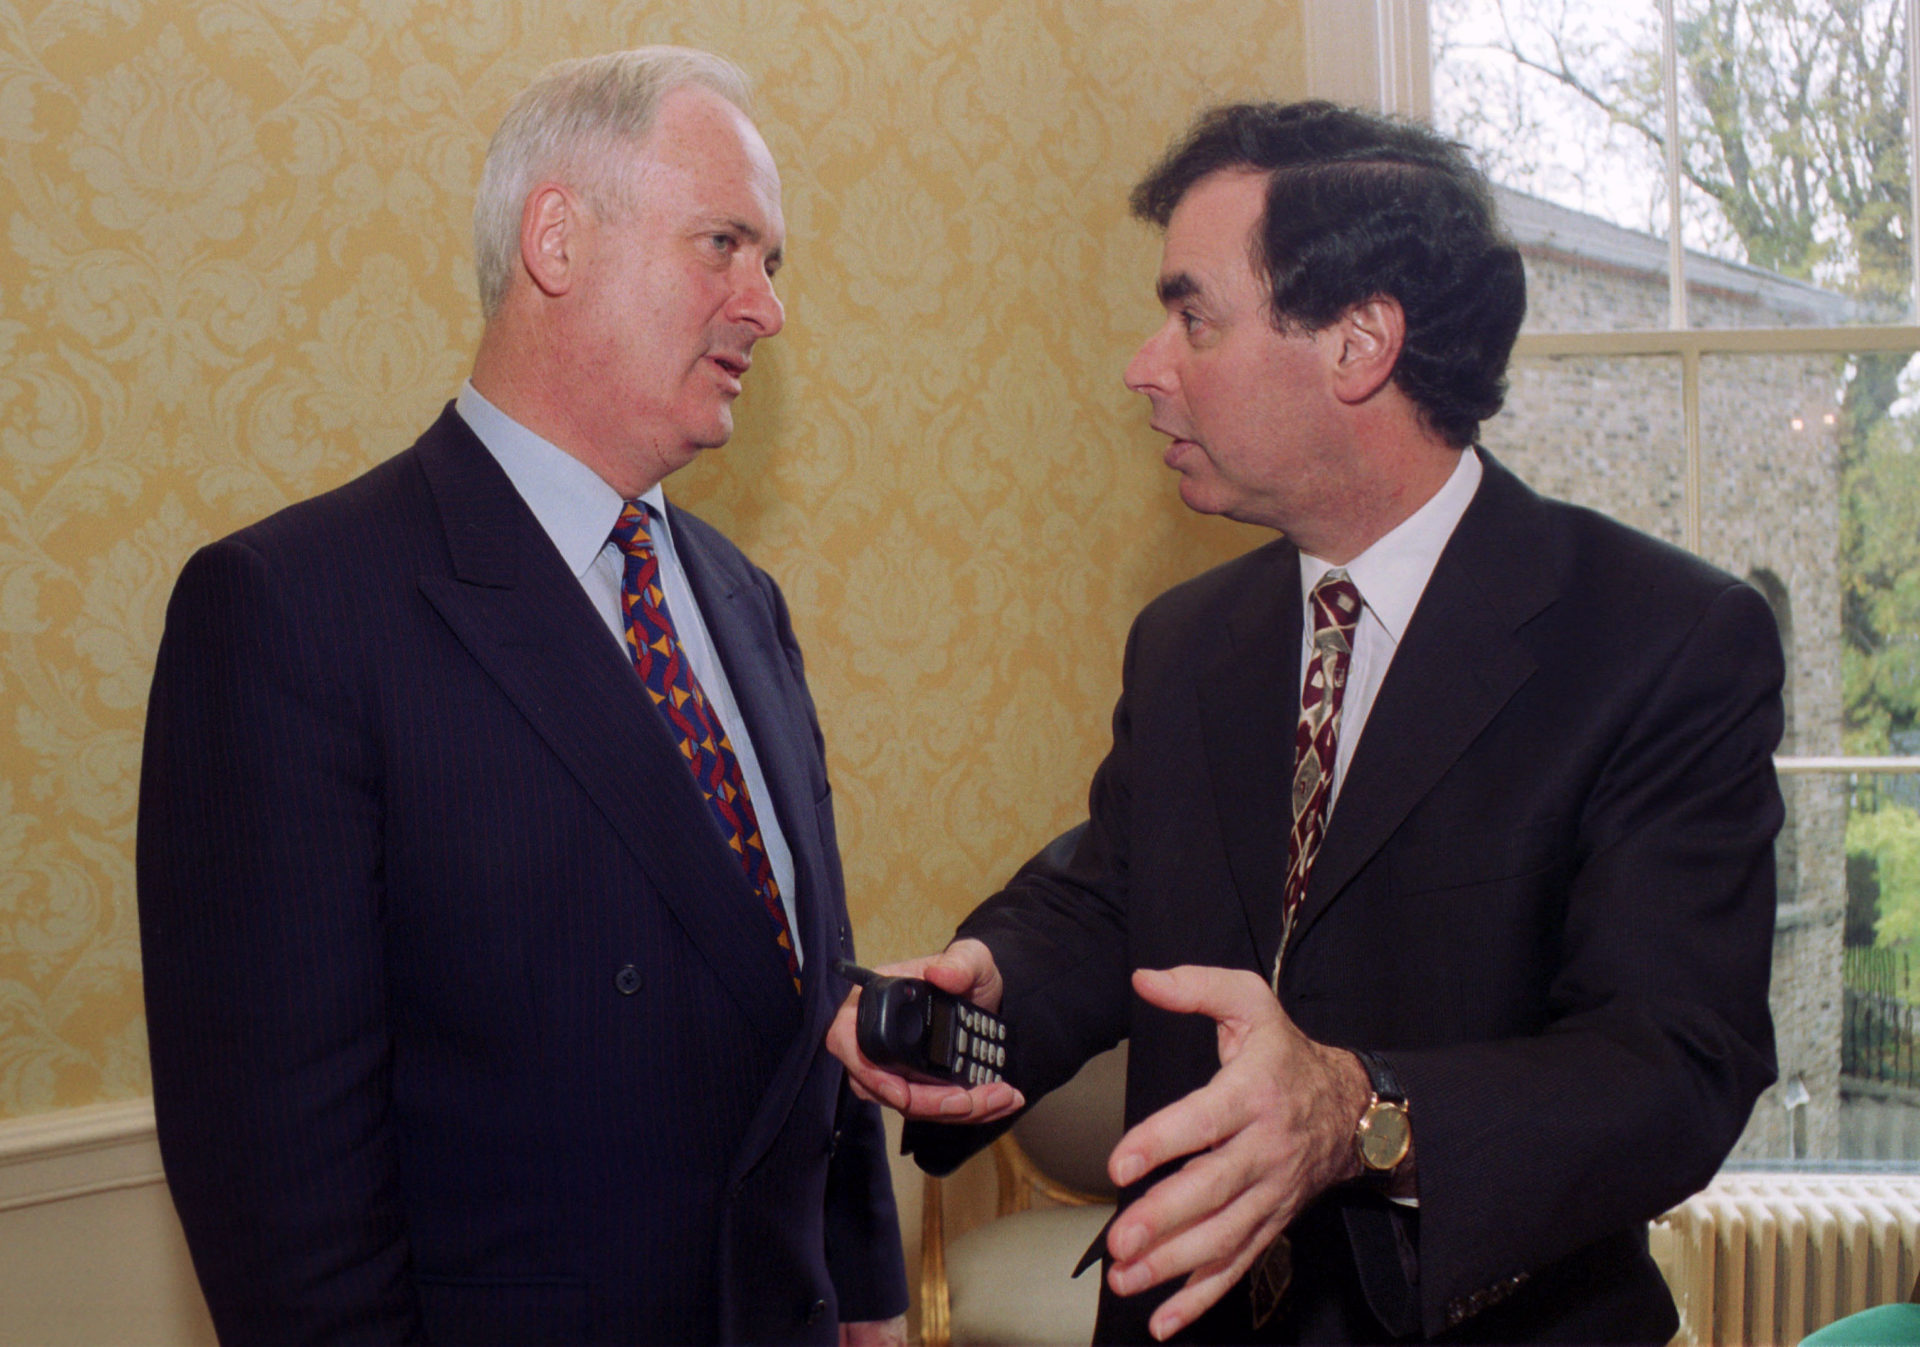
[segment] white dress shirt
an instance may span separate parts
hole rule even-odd
[[[1339,724],[1334,771],[1327,809],[1329,820],[1375,698],[1440,555],[1476,493],[1484,471],[1475,451],[1469,446],[1440,490],[1412,515],[1343,567],[1362,597],[1363,609],[1356,629]],[[1303,684],[1313,662],[1311,591],[1334,565],[1303,552],[1299,555],[1303,616],[1301,669]]]
[[[497,460],[597,609],[623,656],[628,656],[622,600],[625,555],[610,538],[625,503],[616,491],[585,464],[512,419],[477,392],[469,381],[462,384],[455,409]],[[649,508],[648,530],[658,559],[660,580],[676,635],[694,675],[736,754],[792,931],[796,958],[801,957],[798,917],[794,907],[794,863],[743,718],[676,551],[662,486],[658,484],[639,498]]]

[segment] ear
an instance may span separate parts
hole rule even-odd
[[[1405,316],[1400,304],[1390,296],[1379,295],[1350,307],[1333,325],[1338,344],[1334,373],[1334,391],[1341,401],[1353,406],[1370,398],[1389,382],[1405,342]]]
[[[564,187],[550,182],[535,189],[524,202],[520,226],[520,255],[523,266],[535,286],[547,297],[565,295],[572,287],[580,260],[581,228],[585,221],[584,210],[578,199]]]

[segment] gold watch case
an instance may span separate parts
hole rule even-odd
[[[1373,1173],[1387,1173],[1396,1168],[1406,1156],[1411,1146],[1411,1131],[1407,1107],[1403,1101],[1382,1099],[1375,1094],[1358,1122],[1355,1135],[1356,1150],[1362,1166]]]

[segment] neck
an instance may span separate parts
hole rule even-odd
[[[621,454],[607,450],[611,438],[581,418],[581,408],[590,402],[572,396],[573,388],[557,352],[535,331],[517,323],[491,321],[482,337],[470,378],[476,391],[507,416],[585,464],[625,499],[637,498],[668,475],[638,454]]]
[[[1463,451],[1424,437],[1419,445],[1405,445],[1405,452],[1393,454],[1383,466],[1388,469],[1345,491],[1338,516],[1321,522],[1314,528],[1288,534],[1299,549],[1339,567],[1349,563],[1411,517],[1438,493],[1458,466]]]

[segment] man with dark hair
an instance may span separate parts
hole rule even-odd
[[[864,1061],[851,1034],[852,997],[829,1038],[863,1091],[909,1114],[908,1143],[924,1166],[942,1173],[1099,1050],[1130,1039],[1125,1136],[1109,1160],[1123,1203],[1107,1233],[1098,1340],[1666,1342],[1677,1316],[1647,1247],[1646,1222],[1711,1179],[1774,1071],[1767,991],[1774,902],[1771,845],[1783,812],[1770,758],[1781,730],[1782,651],[1761,596],[1695,558],[1589,511],[1539,498],[1471,441],[1497,408],[1525,300],[1520,258],[1499,231],[1487,186],[1457,147],[1422,129],[1322,103],[1228,107],[1207,114],[1134,194],[1135,211],[1165,230],[1158,290],[1167,319],[1129,364],[1189,507],[1273,528],[1281,539],[1173,589],[1143,610],[1129,639],[1111,750],[1094,777],[1088,822],[1048,847],[966,920],[946,952],[901,966],[999,1011],[1012,1025],[1010,1082],[963,1090],[907,1082]]]
[[[668,504],[662,480],[726,439],[754,346],[784,325],[773,281],[785,240],[779,176],[730,63],[688,48],[642,48],[552,66],[515,100],[489,148],[474,218],[484,328],[471,379],[417,443],[356,480],[211,545],[189,560],[170,603],[148,715],[137,846],[140,912],[159,1145],[197,1271],[222,1340],[249,1343],[899,1343],[906,1296],[879,1110],[854,1098],[821,1040],[845,987],[831,969],[852,948],[820,732],[784,600],[773,581],[712,527]]]

